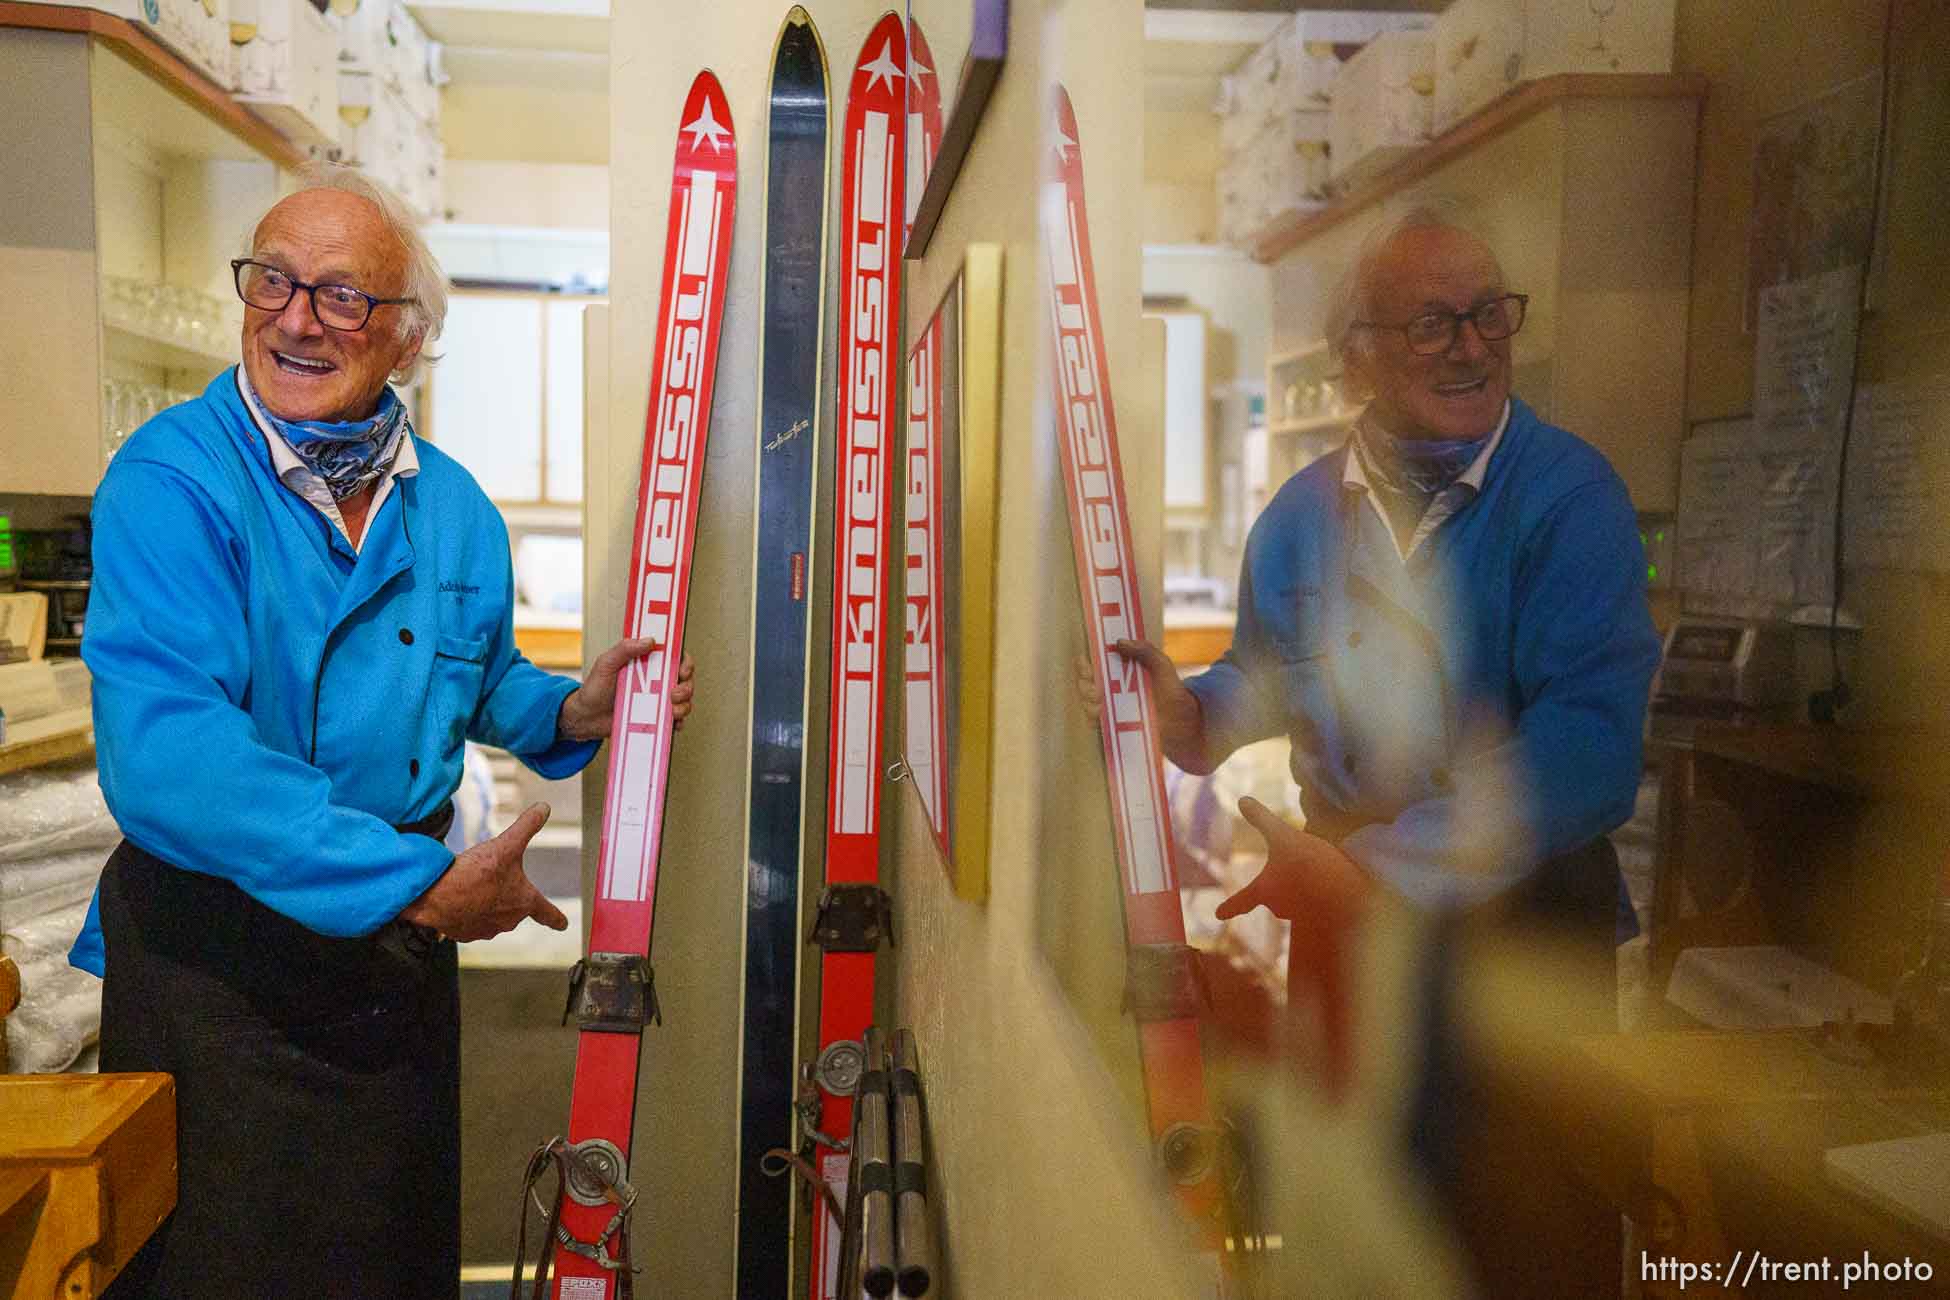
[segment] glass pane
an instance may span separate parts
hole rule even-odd
[[[452,298],[443,335],[437,346],[444,358],[431,368],[432,401],[428,434],[474,475],[484,491],[495,500],[532,501],[539,498],[542,418],[541,305],[535,299],[458,295]]]
[[[578,503],[582,500],[583,406],[584,399],[583,320],[586,301],[552,301],[547,303],[546,413],[547,496],[550,501]]]

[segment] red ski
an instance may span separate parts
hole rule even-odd
[[[849,86],[844,126],[835,531],[826,875],[813,941],[822,948],[816,1119],[809,1117],[816,1167],[844,1200],[852,1095],[863,1068],[862,1035],[872,1019],[876,946],[888,927],[885,897],[878,886],[891,505],[896,439],[895,382],[900,362],[900,277],[905,226],[906,42],[902,17],[889,11],[875,24],[862,47]],[[838,1300],[842,1224],[823,1204],[815,1204],[812,1228],[812,1300]]]
[[[1147,637],[1134,558],[1087,221],[1077,124],[1067,93],[1057,86],[1053,173],[1043,186],[1041,219],[1048,263],[1059,434],[1075,561],[1089,649],[1102,702],[1100,728],[1108,778],[1129,956],[1129,998],[1138,1025],[1150,1129],[1163,1165],[1177,1184],[1187,1208],[1209,1232],[1216,1225],[1215,1141],[1209,1125],[1199,1033],[1200,989],[1195,953],[1186,945],[1168,807],[1163,789],[1159,732],[1141,669],[1110,648],[1117,639]]]
[[[628,668],[617,692],[588,955],[572,975],[571,1003],[580,1023],[568,1141],[557,1161],[565,1176],[551,1243],[558,1300],[604,1300],[629,1293],[628,1217],[634,1197],[627,1174],[644,1025],[657,1016],[649,950],[672,735],[671,689],[680,659],[732,233],[737,161],[727,102],[713,73],[699,73],[686,99],[678,133],[626,618],[627,635],[655,637],[660,649]]]
[[[904,450],[906,480],[904,604],[905,608],[903,761],[918,790],[944,857],[951,851],[947,814],[946,679],[940,630],[946,592],[943,563],[941,418],[941,321],[931,316],[909,357],[907,438]],[[933,58],[920,25],[910,19],[907,131],[908,204],[903,243],[940,145],[943,126],[938,80],[933,69]]]

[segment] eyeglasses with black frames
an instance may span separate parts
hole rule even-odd
[[[302,290],[310,295],[313,313],[322,325],[341,332],[355,332],[364,329],[376,307],[416,302],[413,297],[379,298],[347,285],[304,283],[273,266],[247,258],[231,261],[236,290],[241,300],[250,306],[273,312],[283,311],[297,293]]]
[[[1361,321],[1351,322],[1355,327],[1393,331],[1403,334],[1411,353],[1424,356],[1445,353],[1453,346],[1465,321],[1473,326],[1481,339],[1491,342],[1507,339],[1519,331],[1525,319],[1528,294],[1506,294],[1458,311],[1435,310],[1420,314],[1401,324]]]

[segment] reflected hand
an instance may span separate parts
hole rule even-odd
[[[401,920],[428,927],[461,942],[485,939],[510,930],[529,918],[557,931],[567,929],[567,917],[537,889],[525,874],[522,858],[526,847],[550,816],[549,806],[540,803],[529,806],[506,831],[461,853],[431,887],[399,914]]]
[[[1376,886],[1366,872],[1337,846],[1291,825],[1257,800],[1247,796],[1239,801],[1240,814],[1267,840],[1267,864],[1250,884],[1223,901],[1216,910],[1219,920],[1228,920],[1264,906],[1276,916],[1291,923],[1288,965],[1289,1008],[1314,1003],[1320,1019],[1324,1058],[1320,1063],[1320,1082],[1331,1099],[1343,1096],[1353,1073],[1352,1027],[1351,948]]]
[[[1125,639],[1112,643],[1111,650],[1125,660],[1135,662],[1145,669],[1149,680],[1153,710],[1165,755],[1180,767],[1192,772],[1210,770],[1203,762],[1203,712],[1197,697],[1185,686],[1174,662],[1158,647],[1146,641]],[[1078,694],[1086,713],[1094,720],[1101,717],[1102,697],[1090,660],[1081,654],[1072,662]]]

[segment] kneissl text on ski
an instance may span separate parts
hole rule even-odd
[[[625,621],[627,636],[655,638],[657,650],[627,667],[617,688],[588,955],[572,973],[570,1008],[580,1027],[567,1140],[549,1142],[530,1162],[529,1185],[554,1162],[561,1182],[543,1250],[552,1254],[558,1300],[607,1300],[630,1295],[629,1217],[634,1201],[628,1170],[644,1026],[658,1016],[649,952],[673,729],[672,688],[677,681],[728,271],[738,162],[727,102],[714,74],[699,73],[684,103],[677,141]],[[534,1295],[545,1293],[547,1264],[538,1268]]]

